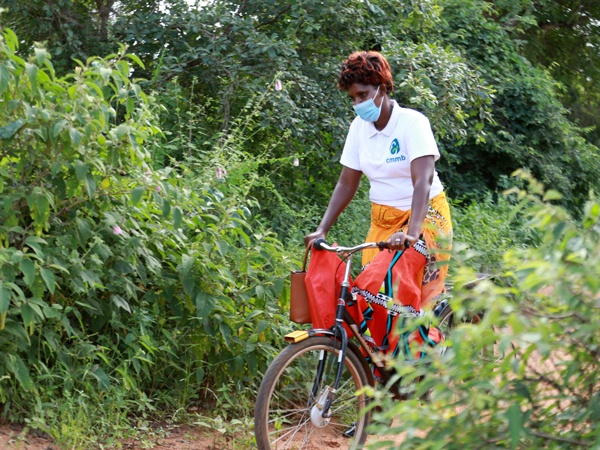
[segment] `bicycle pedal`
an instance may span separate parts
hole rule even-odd
[[[349,438],[354,437],[356,430],[356,424],[354,421],[342,434],[344,437]]]

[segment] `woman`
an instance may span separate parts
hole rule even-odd
[[[452,230],[449,208],[442,185],[435,169],[435,162],[440,156],[428,119],[417,111],[400,107],[389,95],[394,91],[390,65],[379,52],[354,52],[343,63],[337,86],[348,93],[357,115],[350,127],[341,158],[342,171],[326,211],[317,229],[304,238],[306,246],[318,238],[324,238],[339,215],[354,197],[363,172],[370,181],[370,199],[372,203],[371,226],[366,241],[387,241],[392,250],[403,250],[407,244],[418,249],[428,247],[423,251],[427,256],[426,268],[413,276],[420,280],[421,292],[420,305],[416,305],[418,310],[430,303],[432,298],[444,291],[444,280],[448,266],[436,264],[449,258],[448,252],[435,252],[431,249],[450,250]],[[367,265],[378,253],[377,249],[363,251],[363,265]]]

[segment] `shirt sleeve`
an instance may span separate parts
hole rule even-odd
[[[436,161],[441,157],[428,118],[422,114],[419,113],[415,118],[410,127],[410,130],[406,139],[406,147],[410,162],[419,157],[433,155]]]
[[[352,169],[357,170],[361,170],[359,154],[358,150],[359,148],[358,141],[356,137],[356,129],[355,122],[354,120],[349,129],[346,139],[343,151],[340,159],[340,163],[345,166]]]

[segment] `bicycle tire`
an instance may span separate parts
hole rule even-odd
[[[333,414],[332,420],[322,427],[318,427],[311,421],[310,414],[315,407],[315,402],[324,390],[320,389],[316,397],[311,393],[316,375],[319,358],[325,355],[332,356],[325,359],[327,363],[323,373],[323,382],[320,387],[331,386],[335,377],[340,342],[330,337],[312,337],[298,343],[289,345],[275,358],[267,370],[258,391],[255,409],[255,434],[258,450],[311,449],[335,448],[337,449],[362,449],[367,437],[367,428],[370,418],[370,412],[363,411],[370,399],[363,391],[355,394],[369,384],[367,374],[358,356],[351,351],[347,351],[340,385],[331,410]],[[355,431],[353,436],[343,436],[354,425]]]

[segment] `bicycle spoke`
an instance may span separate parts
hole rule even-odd
[[[361,414],[361,409],[366,405],[368,398],[363,394],[355,395],[366,384],[367,376],[363,365],[355,354],[347,353],[340,382],[330,410],[330,416],[317,425],[312,421],[311,414],[319,412],[313,409],[316,401],[323,401],[326,393],[332,391],[334,378],[337,371],[339,354],[338,343],[328,337],[316,337],[300,344],[288,347],[288,351],[272,363],[274,367],[264,376],[270,382],[260,389],[255,424],[258,446],[262,450],[273,450],[324,449],[331,448],[356,450],[365,442],[369,413]],[[353,424],[356,424],[356,435],[352,437],[344,436],[344,432]],[[314,386],[318,387],[313,396]]]
[[[293,436],[294,438],[301,428],[302,428],[308,423],[310,423],[310,418],[307,419],[292,427],[283,430],[285,434],[283,434],[273,441],[272,440],[271,444],[276,444],[281,441],[287,437],[286,442],[292,442]],[[270,434],[281,433],[282,429],[274,431]]]

